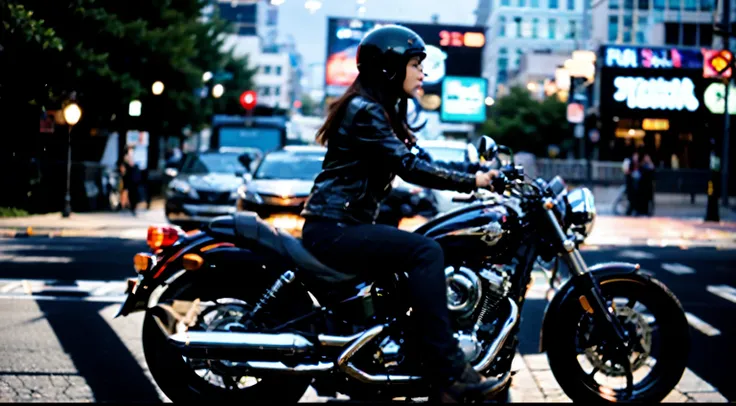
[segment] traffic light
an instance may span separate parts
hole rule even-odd
[[[703,59],[703,78],[729,78],[732,76],[733,54],[728,50],[712,50],[702,49]]]

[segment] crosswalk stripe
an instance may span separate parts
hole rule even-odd
[[[713,286],[715,285],[710,285],[705,289],[709,292],[734,303],[736,303],[736,288],[726,285],[721,285]]]
[[[692,274],[696,272],[694,269],[688,266],[678,263],[662,263],[660,267],[665,270],[676,275]]]
[[[721,331],[707,323],[696,316],[686,311],[686,316],[688,323],[696,329],[708,336],[716,336],[721,334]]]
[[[0,288],[0,293],[7,293],[15,289],[23,286],[23,285],[22,281],[14,281],[16,282],[9,283],[5,285]]]

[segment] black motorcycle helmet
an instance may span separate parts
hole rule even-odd
[[[402,87],[406,72],[406,66],[411,57],[419,56],[422,61],[426,56],[425,44],[421,37],[414,31],[405,27],[397,25],[387,25],[370,31],[362,40],[357,49],[357,66],[360,73],[375,78],[380,78],[388,82],[389,86],[398,92]]]

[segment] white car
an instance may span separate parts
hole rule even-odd
[[[429,154],[434,161],[457,162],[475,163],[479,162],[479,155],[476,147],[471,143],[460,140],[420,140],[416,143]],[[454,196],[468,196],[465,194],[448,190],[441,190],[431,189],[437,202],[437,208],[440,213],[462,206],[465,203],[455,203],[451,201]],[[394,187],[402,183],[406,183],[397,176]]]

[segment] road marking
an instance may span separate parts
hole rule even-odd
[[[21,281],[14,281],[16,282],[9,283],[0,288],[0,293],[7,293],[23,285]]]
[[[677,275],[691,274],[696,273],[694,269],[685,265],[678,263],[662,263],[661,265],[662,269]]]
[[[636,250],[623,250],[617,255],[624,258],[639,259],[653,259],[657,257],[655,255],[644,251]]]
[[[21,300],[33,300],[40,301],[38,300],[51,301],[82,301],[91,302],[114,303],[124,303],[128,296],[86,296],[82,297],[72,296],[58,296],[36,295],[24,295],[0,294],[0,299]]]
[[[52,256],[20,256],[0,255],[0,261],[6,262],[23,263],[70,263],[74,261],[74,258],[70,257]]]
[[[686,316],[688,323],[696,329],[705,334],[709,336],[716,336],[721,334],[720,330],[717,329],[704,321],[700,319],[696,316],[686,311]]]
[[[46,250],[67,251],[85,251],[89,249],[83,246],[73,245],[57,245],[41,244],[37,245],[29,244],[0,244],[0,251],[16,251],[31,250],[42,251]]]
[[[736,288],[726,285],[718,285],[716,286],[710,285],[705,289],[709,292],[734,303],[736,303]]]

